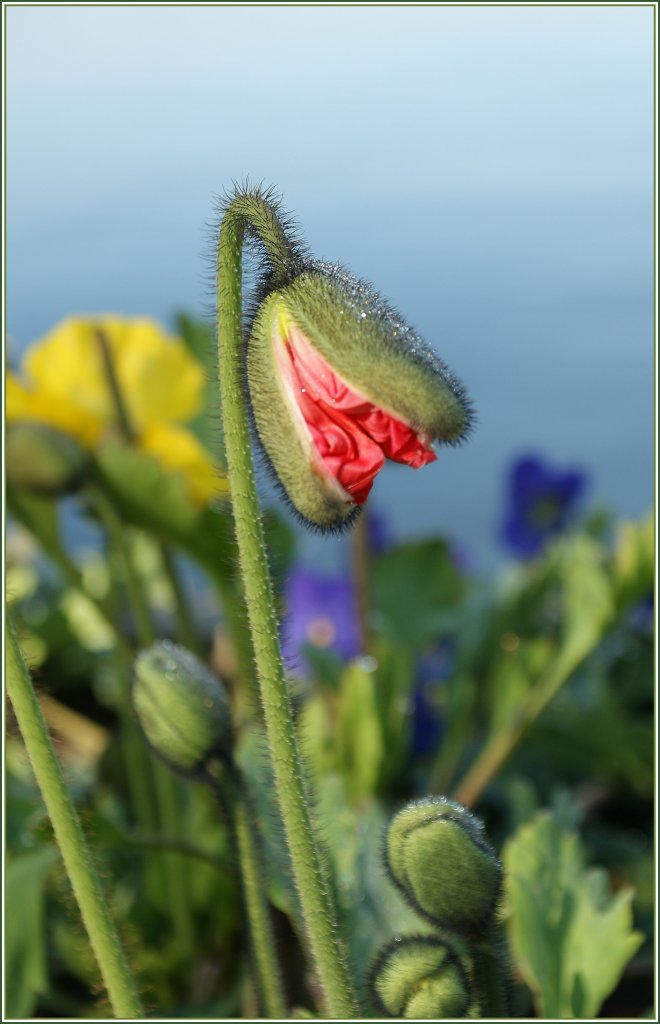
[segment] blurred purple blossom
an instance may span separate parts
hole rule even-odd
[[[290,672],[309,672],[309,667],[304,655],[304,650],[307,645],[334,652],[343,660],[348,660],[360,653],[360,640],[356,597],[353,581],[349,576],[329,577],[300,566],[293,569],[285,585],[285,615],[283,628],[282,647],[285,663]]]
[[[563,531],[572,519],[586,484],[586,474],[577,468],[557,469],[537,456],[527,456],[519,459],[511,468],[508,485],[508,507],[502,529],[502,539],[511,552],[520,558],[532,558],[540,552],[547,540]]]
[[[421,657],[417,665],[415,684],[411,697],[412,703],[411,742],[410,751],[412,757],[422,757],[436,750],[441,740],[444,730],[444,721],[437,699],[439,688],[451,675],[454,663],[453,644],[443,640]]]

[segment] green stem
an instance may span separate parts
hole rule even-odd
[[[569,678],[585,654],[576,659],[570,650],[560,651],[555,661],[529,696],[510,725],[491,737],[456,788],[452,798],[467,807],[473,806],[525,736],[531,725],[536,721]]]
[[[104,371],[115,410],[118,426],[125,441],[129,444],[134,444],[137,436],[121,389],[110,345],[103,330],[97,327],[96,334],[100,349]],[[165,544],[161,541],[159,547],[164,570],[171,588],[178,620],[181,642],[194,652],[198,650],[194,626],[187,606],[183,589],[178,576],[173,558]]]
[[[185,591],[179,575],[173,555],[164,543],[160,542],[159,547],[163,569],[168,580],[174,601],[176,614],[179,638],[182,644],[195,653],[201,655],[200,646],[194,622],[187,603]]]
[[[187,953],[194,949],[194,935],[193,922],[187,897],[188,893],[186,866],[183,856],[174,852],[162,851],[173,928],[177,941],[177,946]],[[179,830],[181,813],[177,798],[176,781],[169,770],[165,765],[154,760],[153,765],[159,819],[165,835],[176,836]]]
[[[209,764],[204,774],[204,780],[213,791],[227,826],[239,867],[245,910],[249,926],[250,942],[254,960],[257,985],[262,1005],[271,1019],[284,1019],[287,1014],[287,1003],[277,954],[270,907],[264,885],[264,869],[259,850],[253,817],[250,813],[248,796],[234,765],[229,767],[216,760]]]
[[[473,966],[474,993],[479,1007],[479,1017],[501,1019],[510,1017],[507,979],[507,970],[504,941],[497,925],[491,925],[489,929],[482,935],[468,943]]]
[[[264,894],[263,869],[260,864],[256,847],[253,825],[249,818],[244,801],[239,796],[234,803],[234,814],[236,837],[243,889],[259,986],[267,1016],[275,1020],[287,1018],[287,1009],[280,970],[275,957],[275,946],[270,909]]]
[[[127,408],[124,402],[110,346],[104,331],[96,327],[96,335],[100,350],[104,371],[117,416],[118,424],[124,439],[130,443],[135,439],[135,432],[131,423]]]
[[[129,604],[133,613],[137,638],[141,647],[146,648],[153,643],[155,636],[149,607],[138,572],[135,568],[127,540],[125,528],[113,505],[100,488],[89,484],[85,490],[86,495],[100,519],[107,533],[111,546],[120,559],[128,596]]]
[[[221,397],[236,536],[262,702],[279,806],[311,951],[325,995],[329,1016],[349,1018],[356,1014],[355,998],[338,931],[338,916],[305,794],[302,765],[278,638],[278,626],[256,489],[241,371],[242,303],[241,273],[243,241],[248,224],[261,238],[271,257],[273,247],[285,250],[276,257],[282,262],[287,258],[288,244],[273,208],[264,200],[244,198],[230,203],[221,225],[218,249],[218,337]]]
[[[6,630],[7,688],[34,772],[44,800],[65,865],[116,1018],[137,1018],[143,1016],[140,1001],[104,897],[99,878],[91,860],[90,854],[77,814],[68,794],[59,762],[56,756],[12,626],[9,621]]]
[[[139,574],[136,570],[121,522],[112,504],[99,489],[88,487],[88,494],[106,529],[111,545],[120,557],[128,592],[129,601],[134,617],[139,645],[147,649],[156,640],[148,602]],[[174,931],[180,938],[182,947],[189,950],[193,945],[193,926],[186,894],[185,874],[181,870],[181,858],[171,854],[163,854],[163,871]],[[151,757],[149,763],[155,789],[158,813],[157,817],[164,832],[173,837],[179,832],[180,816],[174,779],[168,769]],[[134,715],[130,712],[127,716],[133,734],[136,730]]]

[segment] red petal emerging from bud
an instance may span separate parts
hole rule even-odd
[[[287,317],[279,317],[279,342],[276,346],[276,358],[290,400],[299,413],[298,424],[311,440],[310,454],[318,473],[327,481],[340,486],[348,503],[362,504],[366,501],[375,477],[383,466],[386,458],[417,468],[436,460],[437,456],[426,440],[411,427],[374,404],[365,396],[347,384],[324,360],[298,327]]]

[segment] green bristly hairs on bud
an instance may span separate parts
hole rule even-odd
[[[217,258],[217,319],[220,383],[225,441],[238,552],[278,802],[311,953],[325,997],[329,1017],[350,1018],[356,1016],[357,1006],[343,945],[325,858],[322,854],[305,791],[302,766],[284,667],[278,639],[278,625],[256,488],[243,379],[244,358],[242,328],[242,254],[244,242],[257,238],[264,247],[271,270],[267,276],[272,287],[278,287],[300,267],[300,251],[289,236],[271,195],[239,190],[226,204],[219,231]]]
[[[228,696],[220,681],[186,648],[168,641],[161,641],[137,655],[132,695],[136,714],[149,745],[174,770],[186,775],[198,775],[212,757],[231,757],[232,729]]]
[[[233,732],[229,699],[223,684],[191,651],[169,641],[159,641],[136,657],[132,697],[136,713],[150,747],[174,770],[185,777],[194,777],[210,786],[219,803],[227,822],[238,859],[258,991],[265,1011],[269,1018],[277,1019],[286,1016],[286,1002],[274,939],[271,916],[263,885],[263,873],[253,823],[248,812],[248,802],[233,757]]]
[[[140,1018],[143,1014],[136,988],[107,905],[101,883],[93,862],[75,809],[68,794],[61,766],[55,754],[31,679],[9,617],[5,628],[7,690],[39,788],[41,792],[77,903],[115,1016],[124,1019]]]
[[[378,1010],[387,1017],[409,1019],[459,1019],[465,1016],[471,1001],[468,979],[457,953],[447,941],[431,935],[414,935],[396,939],[381,950],[370,972],[370,986]]]
[[[428,798],[404,807],[393,819],[388,829],[385,852],[386,867],[391,879],[414,910],[434,924],[466,937],[480,932],[492,919],[501,890],[502,870],[495,853],[486,841],[481,823],[461,806],[444,798]]]
[[[374,404],[430,440],[457,445],[467,438],[474,421],[473,407],[460,381],[430,347],[372,287],[337,264],[312,259],[300,242],[291,235],[291,221],[286,217],[278,229],[276,220],[279,215],[269,194],[241,192],[230,203],[241,218],[251,201],[268,205],[251,225],[250,239],[256,233],[266,249],[267,262],[262,265],[254,299],[245,317],[244,348],[245,385],[253,427],[267,469],[293,512],[307,527],[324,532],[340,532],[354,524],[361,506],[343,501],[323,486],[309,459],[306,442],[296,430],[290,402],[283,390],[273,351],[273,334],[281,321],[292,321],[335,374]]]
[[[442,797],[431,797],[407,805],[393,818],[387,831],[384,853],[385,866],[391,880],[414,911],[444,933],[453,933],[466,943],[471,958],[474,994],[482,1016],[502,1017],[508,1014],[509,990],[506,948],[496,916],[502,885],[502,865],[487,841],[482,824],[461,805]]]

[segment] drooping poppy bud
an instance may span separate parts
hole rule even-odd
[[[433,441],[455,443],[465,436],[471,422],[471,408],[461,384],[431,350],[371,288],[336,266],[313,262],[289,282],[268,292],[255,315],[247,350],[247,383],[254,424],[269,465],[297,513],[308,523],[325,531],[348,526],[368,496],[375,477],[387,459],[417,468],[436,460]]]
[[[194,774],[215,757],[227,756],[231,751],[232,729],[228,697],[222,683],[186,648],[168,641],[160,641],[136,657],[133,690],[133,703],[141,726],[149,744],[173,769],[184,774]]]
[[[409,903],[417,912],[435,924],[463,936],[471,936],[485,927],[493,917],[501,888],[502,868],[497,856],[486,840],[482,824],[459,804],[443,798],[428,798],[404,807],[390,823],[386,843],[386,865],[391,878]]]
[[[447,942],[433,936],[423,935],[396,939],[382,950],[371,971],[371,987],[377,1007],[387,1017],[408,1019],[456,1019],[465,1016],[471,1001],[467,977],[458,957]]]

